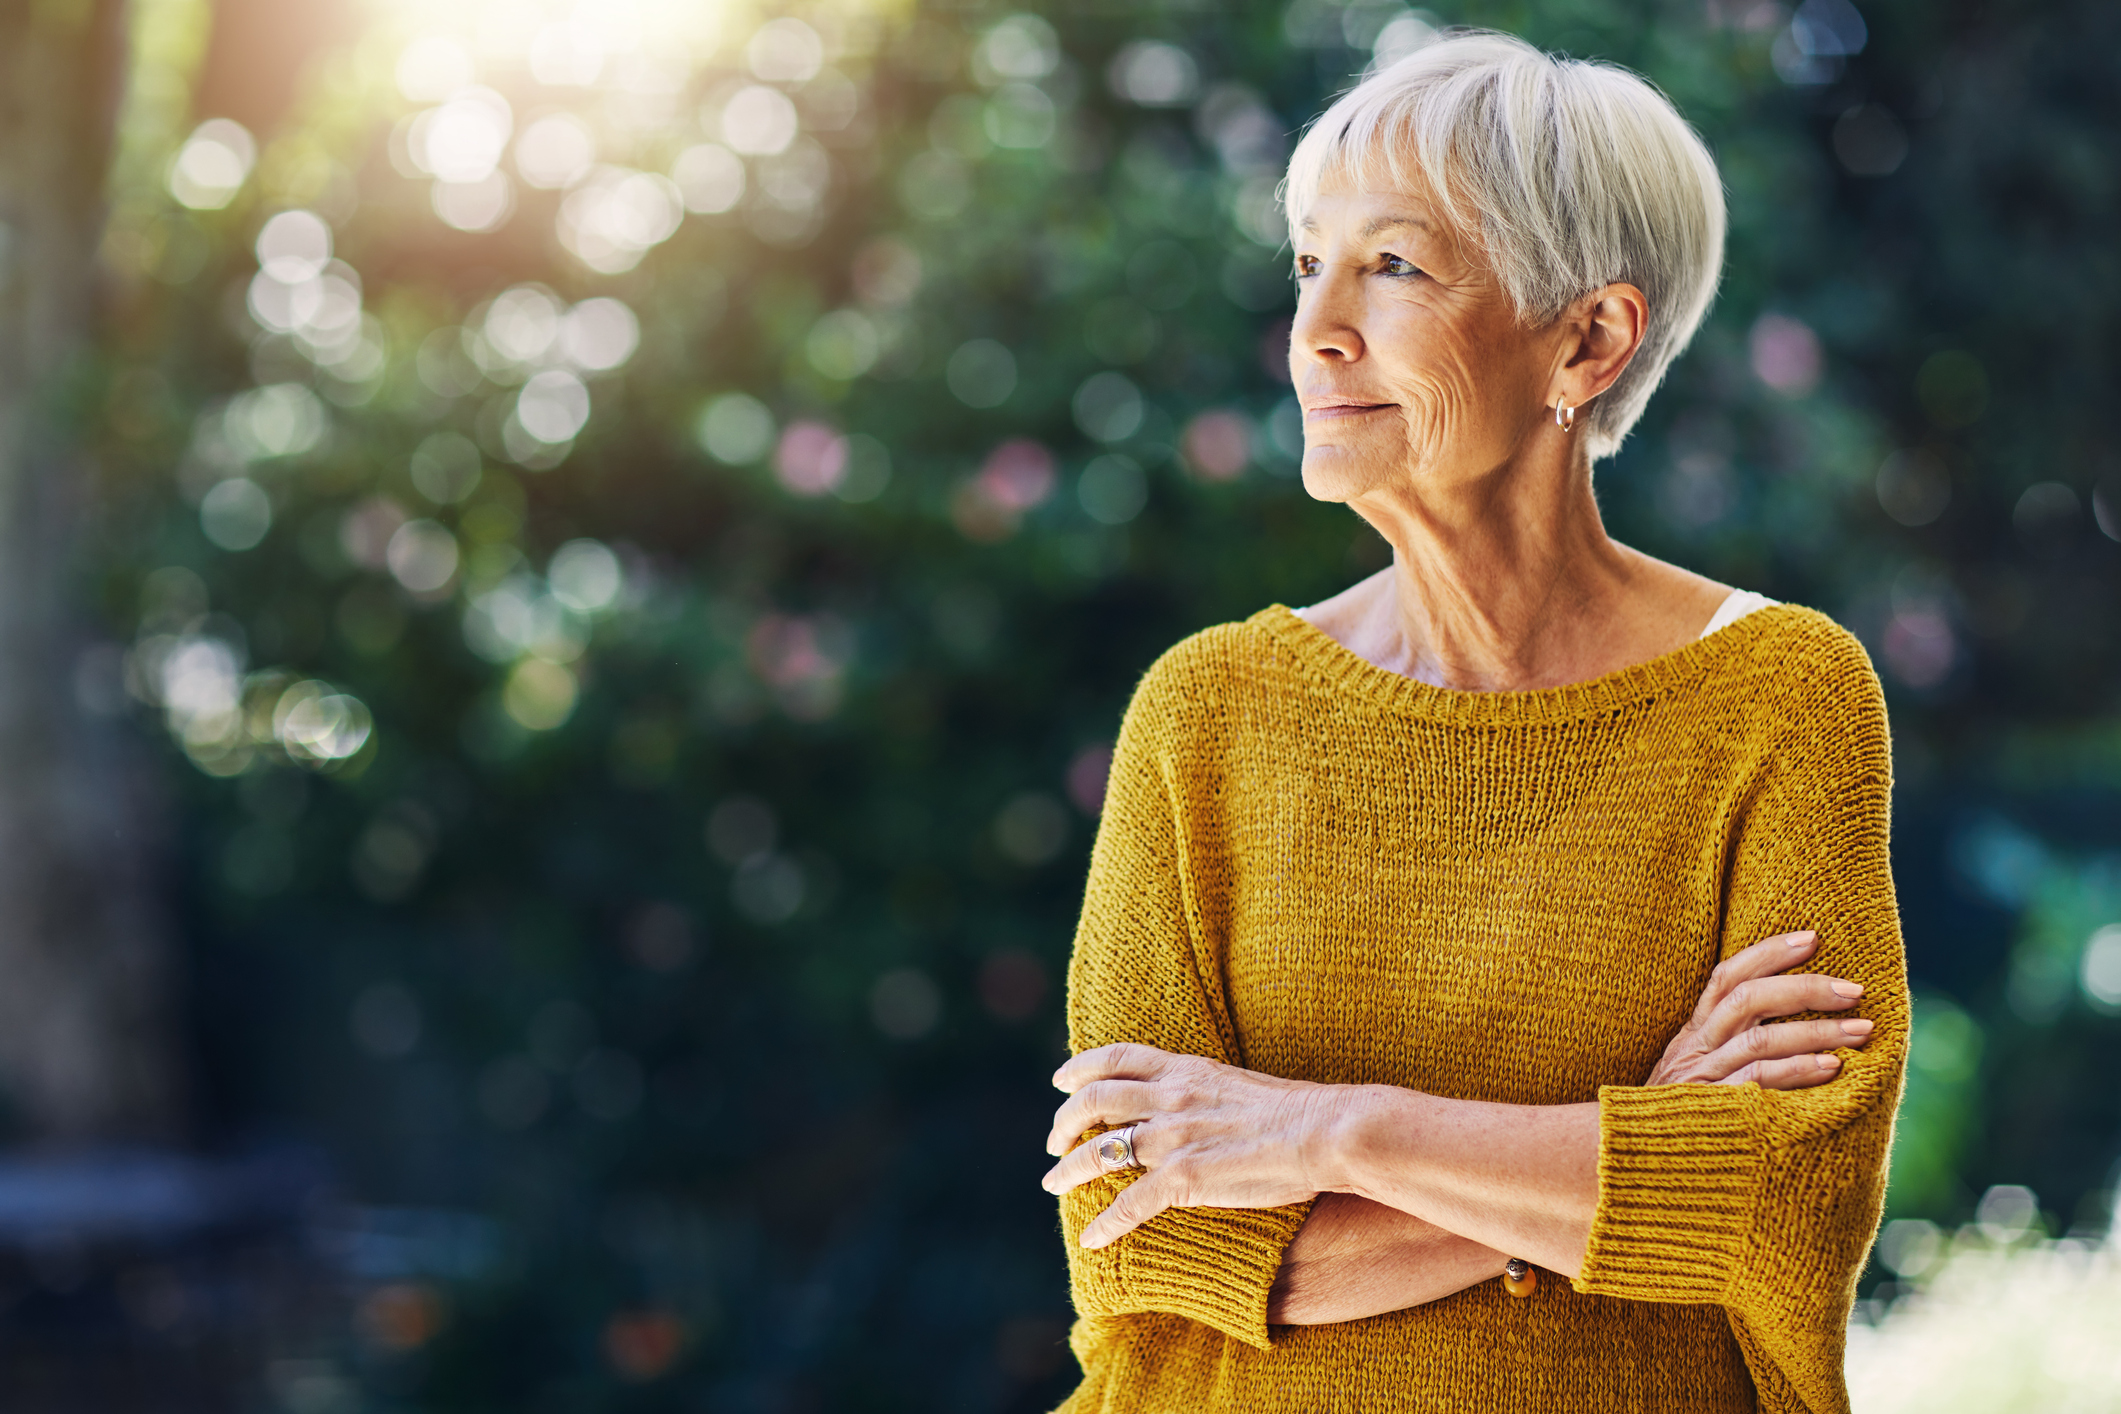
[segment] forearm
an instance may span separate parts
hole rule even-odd
[[[1331,1139],[1331,1190],[1355,1194],[1412,1215],[1479,1246],[1518,1257],[1572,1278],[1580,1272],[1598,1199],[1599,1110],[1597,1104],[1527,1106],[1448,1100],[1392,1086],[1353,1086]]]
[[[1495,1277],[1503,1267],[1505,1255],[1418,1217],[1352,1194],[1322,1195],[1286,1253],[1269,1297],[1267,1320],[1274,1324],[1318,1325],[1354,1320],[1426,1304]]]

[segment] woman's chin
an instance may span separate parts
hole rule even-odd
[[[1349,455],[1345,449],[1330,447],[1315,447],[1306,450],[1301,467],[1302,480],[1306,493],[1316,500],[1333,503],[1345,503],[1375,488],[1382,482],[1390,479],[1392,472],[1377,465],[1374,459]]]

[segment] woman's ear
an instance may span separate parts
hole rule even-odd
[[[1560,370],[1557,395],[1564,405],[1581,406],[1607,389],[1618,378],[1641,345],[1646,331],[1647,301],[1641,290],[1631,284],[1615,283],[1593,292],[1578,303],[1576,317],[1571,321],[1576,340]]]

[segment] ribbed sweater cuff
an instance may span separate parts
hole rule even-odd
[[[1648,1301],[1717,1304],[1724,1300],[1757,1200],[1759,1092],[1755,1086],[1685,1085],[1600,1088],[1599,1200],[1578,1289],[1586,1292]]]
[[[1124,1308],[1165,1312],[1194,1320],[1262,1350],[1271,1344],[1266,1318],[1269,1295],[1286,1250],[1309,1215],[1311,1202],[1281,1208],[1258,1210],[1206,1208],[1169,1210],[1121,1241],[1118,1280],[1125,1293]]]

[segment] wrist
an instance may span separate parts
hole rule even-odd
[[[1341,1087],[1348,1092],[1323,1134],[1318,1177],[1325,1182],[1319,1191],[1347,1193],[1374,1199],[1390,1182],[1379,1183],[1381,1176],[1405,1168],[1407,1144],[1421,1132],[1421,1110],[1432,1098],[1420,1092],[1391,1086],[1365,1085]]]

